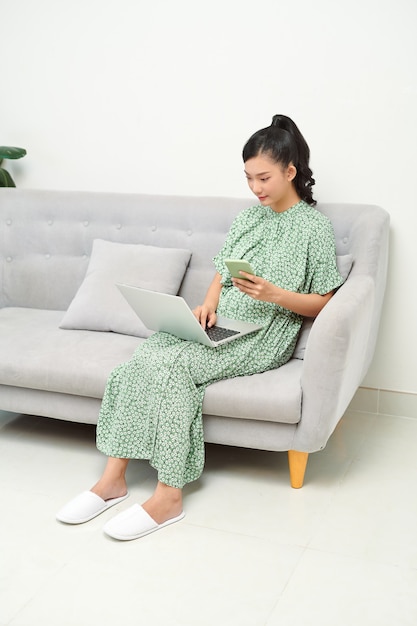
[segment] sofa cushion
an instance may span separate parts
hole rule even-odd
[[[113,368],[120,363],[129,359],[138,345],[143,339],[127,335],[105,332],[94,332],[82,330],[65,330],[58,328],[63,312],[59,311],[9,307],[0,309],[0,381],[5,385],[98,398],[102,397],[108,376]]]
[[[353,262],[353,257],[350,253],[345,255],[337,255],[336,259],[337,263],[338,270],[345,281],[348,277],[352,268]]]
[[[101,399],[103,395],[107,379],[112,369],[120,363],[129,360],[135,349],[145,339],[115,333],[60,329],[58,325],[63,311],[56,311],[10,307],[0,309],[0,378],[2,385]],[[303,361],[292,360],[284,366],[264,373],[220,381],[208,387],[203,405],[203,412],[211,415],[245,418],[255,420],[291,423],[298,423],[301,411],[301,398],[300,375]],[[83,421],[81,415],[73,421]],[[264,401],[259,402],[260,394]]]
[[[116,283],[124,283],[171,294],[177,294],[192,253],[187,249],[165,248],[136,244],[125,244],[95,239],[90,260],[84,280],[60,323],[61,329],[79,329],[99,331],[108,331],[142,337],[148,337],[151,333],[133,311],[116,287]]]
[[[314,319],[305,317],[301,329],[293,355],[293,358],[304,360],[304,356],[308,338]],[[353,263],[353,257],[350,253],[346,255],[337,255],[337,262],[338,270],[345,281],[350,273]]]

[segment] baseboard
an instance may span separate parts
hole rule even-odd
[[[349,406],[349,410],[401,417],[417,418],[417,394],[404,392],[400,392],[388,390],[360,387],[356,393]]]

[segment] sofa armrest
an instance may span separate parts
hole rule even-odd
[[[327,442],[368,370],[373,355],[376,339],[379,316],[375,311],[375,285],[371,275],[359,275],[351,276],[324,308],[314,322],[307,343],[301,379],[302,393],[302,408],[301,419],[295,433],[293,449],[306,452],[314,452],[325,447]]]

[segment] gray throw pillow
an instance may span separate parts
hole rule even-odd
[[[308,337],[315,318],[304,318],[304,319],[293,354],[293,358],[303,360]],[[353,263],[353,259],[352,255],[349,254],[345,255],[337,256],[337,262],[338,270],[342,277],[346,280],[351,270]]]
[[[151,333],[139,319],[116,287],[116,283],[125,283],[152,290],[172,294],[177,294],[192,253],[187,249],[163,248],[138,244],[126,244],[94,239],[92,253],[85,277],[61,322],[60,329],[79,329],[99,331],[108,331],[142,337],[148,337]]]

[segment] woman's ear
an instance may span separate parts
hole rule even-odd
[[[295,166],[291,163],[288,167],[287,170],[287,174],[288,180],[289,182],[293,181],[296,176],[297,172],[297,170]]]

